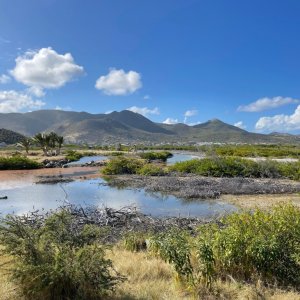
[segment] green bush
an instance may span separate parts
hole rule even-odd
[[[12,157],[0,157],[0,170],[9,170],[28,169],[36,169],[41,167],[41,164],[35,161],[19,155],[16,155]]]
[[[139,155],[140,157],[149,161],[157,160],[161,160],[165,162],[167,159],[173,156],[173,154],[169,152],[165,151],[161,152],[147,152],[139,153]]]
[[[123,244],[125,249],[132,252],[137,252],[148,249],[147,248],[147,245],[146,240],[147,234],[143,232],[130,232],[126,233],[123,239]]]
[[[258,209],[253,212],[234,213],[224,219],[222,228],[215,225],[206,225],[201,228],[197,243],[197,255],[199,263],[202,268],[204,278],[209,282],[213,277],[223,278],[229,275],[236,279],[244,281],[249,281],[259,279],[266,283],[276,283],[280,285],[287,286],[299,287],[300,281],[300,210],[292,205],[279,205],[274,208],[269,213]]]
[[[168,168],[170,169],[168,170],[185,173],[191,173],[203,176],[224,177],[241,177],[264,178],[288,178],[296,180],[300,180],[300,163],[281,163],[274,161],[265,161],[255,162],[250,160],[233,157],[218,157],[214,158],[196,159],[183,162],[178,162]]]
[[[160,166],[149,163],[150,164],[146,164],[143,166],[138,170],[138,174],[148,176],[161,176],[166,175],[166,171]]]
[[[68,150],[65,154],[65,158],[71,162],[80,160],[84,155],[83,154],[78,152],[74,150]]]
[[[151,252],[173,265],[180,279],[195,287],[203,283],[210,287],[216,281],[231,278],[239,282],[250,282],[255,283],[259,280],[266,285],[270,284],[282,287],[299,289],[300,283],[300,209],[290,204],[279,204],[269,211],[264,211],[260,209],[234,213],[227,216],[217,223],[211,223],[200,226],[197,232],[192,235],[177,228],[151,236],[149,239]]]
[[[14,263],[11,271],[13,278],[21,289],[25,297],[31,299],[101,299],[111,291],[120,280],[118,276],[112,275],[112,262],[105,258],[105,249],[99,242],[103,233],[101,229],[92,225],[87,225],[80,229],[75,226],[75,219],[70,213],[63,211],[60,213],[56,213],[48,218],[44,224],[40,223],[33,223],[30,225],[25,225],[21,218],[17,216],[9,216],[2,220],[0,228],[0,241],[4,252],[14,257]]]
[[[120,156],[110,160],[104,168],[103,167],[102,173],[106,175],[128,174],[137,174],[138,172],[142,167],[145,163],[143,160],[139,159],[124,157]]]

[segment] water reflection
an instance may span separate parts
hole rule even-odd
[[[105,181],[101,179],[92,179],[94,180],[76,181],[68,183],[54,184],[33,184],[26,186],[13,189],[5,189],[0,190],[0,195],[8,196],[8,200],[0,200],[0,210],[3,216],[8,213],[23,214],[34,209],[43,209],[47,210],[54,209],[61,205],[65,201],[83,206],[92,205],[99,206],[103,205],[118,209],[125,206],[132,205],[137,207],[144,213],[155,216],[190,216],[211,217],[215,215],[235,210],[234,206],[216,200],[188,201],[181,200],[173,196],[163,196],[157,193],[153,194],[146,193],[144,190],[124,189],[113,188],[106,185]]]

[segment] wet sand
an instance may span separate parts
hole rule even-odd
[[[69,168],[48,168],[32,170],[10,170],[0,171],[0,190],[4,189],[8,189],[30,185],[38,181],[42,178],[53,177],[58,177],[76,179],[87,179],[98,178],[100,175],[99,171],[99,167],[71,167]]]

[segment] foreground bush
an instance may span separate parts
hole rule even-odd
[[[37,162],[27,158],[23,156],[17,155],[19,156],[7,157],[0,157],[0,170],[10,170],[29,169],[36,169],[42,167],[40,166],[42,165]]]
[[[110,160],[104,168],[103,167],[102,173],[106,175],[128,174],[137,174],[140,169],[144,166],[145,162],[144,160],[139,159],[123,157],[121,156]]]
[[[73,225],[74,219],[68,212],[64,211],[60,213],[56,213],[47,219],[45,224],[39,224],[25,225],[20,217],[10,216],[3,220],[0,229],[0,242],[4,248],[4,252],[14,257],[14,262],[12,270],[11,269],[13,278],[21,289],[25,297],[29,299],[100,299],[112,291],[120,279],[116,276],[112,276],[112,265],[111,261],[105,258],[104,248],[100,246],[99,241],[103,232],[97,227],[90,225],[86,225],[80,230],[75,230]]]
[[[165,151],[161,152],[147,152],[139,153],[140,157],[149,161],[158,160],[167,161],[167,159],[173,156],[173,154],[169,152]]]
[[[253,212],[234,213],[224,218],[219,225],[215,224],[204,225],[200,227],[197,236],[189,236],[184,232],[173,230],[166,233],[155,235],[150,239],[150,247],[163,259],[172,264],[180,277],[187,283],[195,287],[199,284],[210,286],[217,280],[225,280],[229,278],[242,282],[256,282],[260,280],[266,285],[271,284],[299,289],[300,283],[300,210],[292,205],[278,205],[268,212],[257,209]]]
[[[167,171],[160,166],[153,164],[149,163],[144,165],[138,170],[138,174],[148,176],[162,176],[167,174]]]
[[[264,178],[279,178],[283,177],[298,180],[300,179],[300,163],[281,163],[274,161],[265,161],[255,162],[250,160],[233,157],[220,157],[216,158],[195,159],[183,162],[178,162],[171,166],[169,170],[185,173],[192,173],[203,176],[224,177],[241,177]]]

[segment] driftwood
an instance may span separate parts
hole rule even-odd
[[[109,229],[109,233],[105,240],[107,242],[116,242],[121,239],[124,234],[130,232],[159,232],[164,231],[172,227],[176,227],[194,232],[195,228],[199,225],[213,221],[204,220],[199,218],[166,217],[162,218],[154,217],[141,213],[136,207],[130,206],[124,207],[119,210],[107,207],[97,207],[93,206],[85,207],[68,204],[66,204],[57,209],[46,212],[37,210],[18,217],[24,223],[33,227],[38,227],[42,226],[46,219],[52,214],[63,210],[69,212],[74,218],[72,229],[76,232],[86,224],[93,224],[101,227],[105,227]]]
[[[5,200],[9,198],[7,196],[3,196],[1,197],[0,195],[0,200]]]
[[[111,176],[108,182],[109,186],[128,187],[139,189],[143,188],[148,192],[159,192],[164,194],[173,195],[180,198],[189,199],[195,198],[199,199],[213,199],[221,197],[222,194],[243,195],[268,194],[286,194],[300,192],[300,183],[292,180],[274,179],[267,179],[243,178],[239,177],[231,178],[225,178],[203,177],[195,175],[177,176],[179,175],[161,176],[150,176],[128,175],[119,175],[117,176]]]

